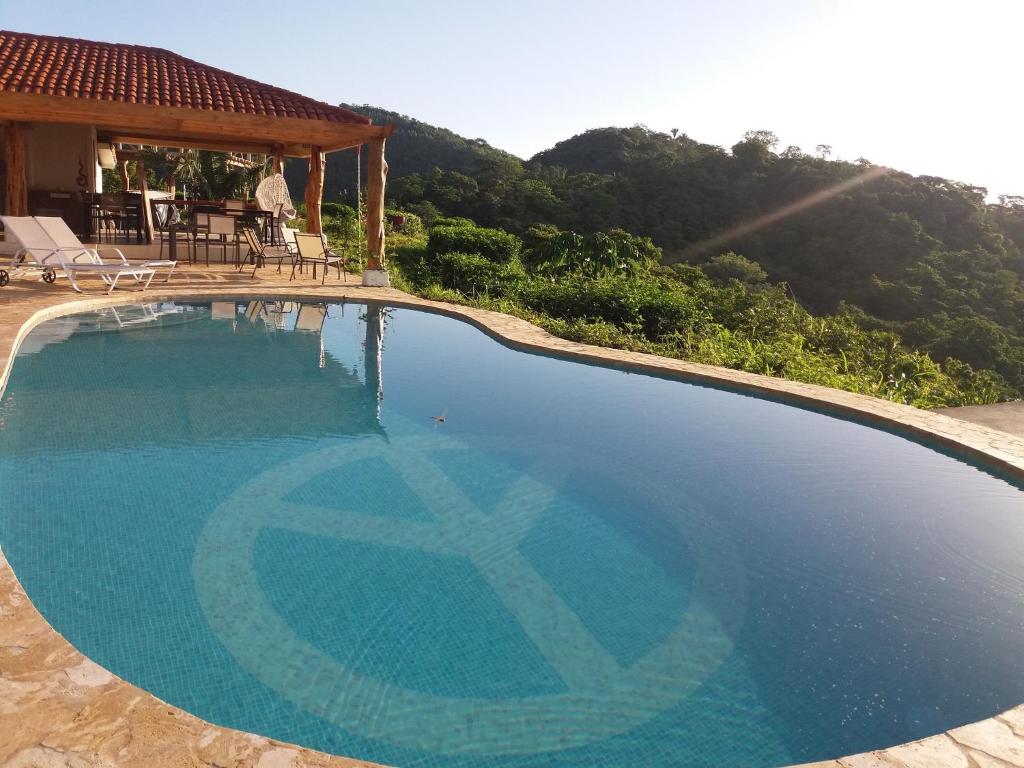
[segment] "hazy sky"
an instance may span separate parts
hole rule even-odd
[[[402,112],[526,157],[590,127],[643,123],[658,130],[677,128],[696,139],[729,147],[748,129],[766,128],[809,152],[819,143],[832,145],[835,157],[870,160],[912,172],[944,176],[988,187],[991,194],[1024,194],[1024,87],[1024,0],[819,0],[690,0],[464,1],[394,0],[384,3],[313,0],[298,2],[68,2],[0,0],[0,28],[165,47],[213,65],[331,102],[370,103]]]

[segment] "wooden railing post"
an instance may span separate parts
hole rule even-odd
[[[4,196],[4,214],[12,216],[28,216],[26,167],[24,139],[20,123],[10,122],[4,125],[4,157],[5,173]]]
[[[385,247],[384,204],[386,181],[388,166],[385,159],[385,137],[371,139],[368,143],[367,192],[366,201],[366,223],[368,256],[367,268],[371,270],[385,270]]]
[[[324,154],[319,146],[313,146],[310,153],[309,170],[305,191],[306,215],[306,228],[309,233],[321,233],[322,229],[321,212],[321,207],[323,190],[325,158]]]

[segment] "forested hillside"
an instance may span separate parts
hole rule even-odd
[[[432,126],[409,117],[366,105],[348,107],[372,118],[376,124],[395,123],[397,130],[387,144],[390,182],[414,174],[426,178],[435,167],[459,174],[474,176],[490,163],[508,163],[514,167],[522,168],[522,161],[514,156],[489,146],[482,139],[472,140],[461,137],[449,130]],[[355,152],[348,151],[331,154],[325,170],[324,200],[340,200],[352,205],[356,188],[357,172]],[[301,198],[306,176],[306,164],[301,161],[288,161],[286,174],[291,190]]]
[[[559,231],[590,233],[620,230],[650,238],[662,251],[662,263],[716,264],[711,270],[732,270],[741,282],[748,279],[752,260],[766,272],[768,281],[787,284],[792,296],[812,313],[838,313],[867,330],[892,330],[939,362],[951,357],[1000,374],[1020,397],[1024,385],[1024,198],[1005,198],[996,204],[985,203],[985,190],[942,178],[910,175],[862,161],[852,163],[829,160],[827,147],[818,147],[815,157],[795,147],[780,148],[770,131],[751,131],[729,149],[703,144],[683,134],[658,133],[642,127],[596,129],[562,142],[528,161],[409,118],[364,106],[353,107],[380,122],[395,122],[399,128],[388,146],[390,203],[419,215],[428,225],[439,216],[458,216],[517,234],[529,245],[550,240]],[[343,199],[355,186],[354,153],[338,153],[330,161],[326,189],[328,199]],[[288,170],[293,190],[301,188],[305,169],[293,162]]]

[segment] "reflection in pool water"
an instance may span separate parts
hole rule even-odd
[[[84,652],[128,680],[209,720],[321,749],[403,766],[778,765],[890,745],[993,714],[1023,700],[1024,493],[971,465],[882,431],[735,393],[515,352],[461,322],[419,312],[362,305],[218,302],[211,305],[164,304],[65,318],[36,328],[15,365],[0,413],[0,543],[33,600],[50,622]]]

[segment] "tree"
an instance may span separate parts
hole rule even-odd
[[[766,282],[768,274],[759,264],[731,251],[714,257],[702,266],[703,271],[711,278],[717,282],[724,283],[730,280],[737,280],[742,283],[753,285]]]
[[[767,130],[751,130],[744,133],[742,140],[750,143],[759,144],[769,150],[774,148],[779,142],[779,138],[774,132]]]
[[[818,144],[816,147],[816,151],[821,159],[827,159],[832,153],[832,146],[825,144]]]
[[[773,132],[765,130],[746,131],[741,141],[734,145],[731,149],[733,155],[745,170],[752,171],[757,170],[767,165],[774,156],[771,150],[778,142],[778,138]]]
[[[418,216],[426,227],[431,227],[434,223],[442,215],[439,209],[432,203],[428,201],[421,201],[412,203],[405,206],[410,212]]]

